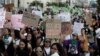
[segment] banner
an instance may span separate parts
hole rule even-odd
[[[5,21],[5,15],[6,11],[3,11],[5,10],[1,8],[0,11],[0,28],[3,28]]]
[[[46,37],[49,38],[60,38],[61,28],[61,21],[60,20],[52,19],[48,19],[46,22]]]
[[[16,29],[20,28],[23,28],[25,25],[21,23],[23,15],[24,14],[14,14],[13,16],[12,14],[11,20],[12,26],[14,29],[18,28]]]
[[[73,33],[78,33],[76,34],[81,35],[81,29],[84,28],[84,23],[79,23],[75,22],[73,28]]]
[[[38,25],[38,24],[40,17],[36,16],[33,15],[33,14],[26,12],[25,12],[23,16],[22,23],[26,24],[25,25],[37,27]]]

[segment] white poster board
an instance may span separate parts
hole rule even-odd
[[[73,33],[78,33],[76,34],[81,35],[81,29],[84,28],[84,23],[80,23],[74,22],[73,31]]]
[[[61,28],[61,21],[59,20],[52,19],[48,19],[46,22],[46,37],[49,38],[58,38],[59,39],[60,38]]]
[[[5,15],[6,11],[5,10],[1,8],[0,11],[0,28],[3,28],[3,26],[5,22]]]
[[[42,13],[42,11],[40,11],[32,10],[32,14],[40,17],[41,18],[43,18]]]
[[[59,19],[63,22],[70,22],[71,20],[71,14],[69,13],[61,13],[57,15],[56,19]]]
[[[16,29],[20,28],[23,28],[25,25],[21,23],[22,21],[23,14],[14,14],[13,16],[12,14],[11,22],[14,29],[18,28]]]

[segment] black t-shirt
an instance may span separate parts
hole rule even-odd
[[[20,50],[17,52],[17,56],[29,56],[29,52],[25,50]]]
[[[5,51],[5,45],[3,41],[1,39],[0,41],[0,53]]]

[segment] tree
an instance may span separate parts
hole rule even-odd
[[[34,1],[29,5],[32,6],[39,6],[43,8],[43,3],[42,3],[38,1]]]
[[[100,0],[97,0],[97,12],[100,13]]]

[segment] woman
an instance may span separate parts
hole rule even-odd
[[[52,43],[51,50],[51,56],[66,56],[63,48],[59,43],[54,43],[53,45]]]
[[[41,47],[39,46],[38,48],[37,46],[31,56],[44,56],[43,53],[43,51]]]
[[[89,55],[89,44],[88,40],[85,29],[82,29],[81,32],[82,35],[81,35],[79,39],[80,39],[81,43],[81,45],[82,51],[83,51],[85,56],[88,55]]]
[[[18,48],[17,51],[16,55],[19,56],[29,56],[29,52],[27,47],[27,43],[28,42],[21,40]]]
[[[45,38],[43,47],[44,55],[45,56],[50,56],[50,52],[51,48],[50,49],[51,41],[50,39],[46,39]]]
[[[26,40],[29,41],[27,42],[31,44],[32,34],[30,33],[28,33],[26,37]]]
[[[11,35],[11,30],[6,28],[3,30],[3,40],[5,44],[5,49],[8,56],[13,56],[14,54],[14,50],[12,40],[13,39]]]
[[[36,38],[36,48],[38,46],[42,46],[42,40],[43,40],[41,36],[40,36]]]
[[[73,34],[73,39],[71,39],[69,45],[68,56],[79,56],[80,44],[80,42],[78,38],[78,34]]]
[[[40,34],[40,29],[39,28],[35,28],[33,31],[32,35],[32,39],[31,43],[32,45],[32,49],[36,48],[39,44],[40,46],[40,43],[42,39],[41,32]]]

